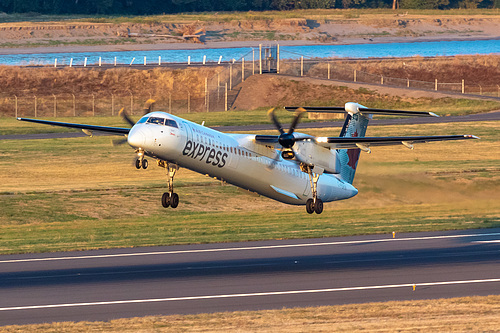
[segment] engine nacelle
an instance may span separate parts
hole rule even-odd
[[[327,148],[319,146],[312,141],[297,141],[294,146],[296,154],[297,159],[307,164],[312,165],[318,166],[324,169],[325,172],[329,173],[336,174],[340,173],[340,163],[339,159],[335,150],[331,150]]]

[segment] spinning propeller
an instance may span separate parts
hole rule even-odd
[[[124,108],[121,108],[119,112],[118,113],[119,116],[132,127],[137,123],[133,121],[127,113],[126,113]],[[148,99],[143,107],[144,115],[153,111],[153,107],[156,101],[152,99]],[[112,140],[113,147],[114,146],[121,145],[127,142],[127,138],[125,137],[126,138]]]
[[[278,137],[278,143],[283,147],[281,155],[285,159],[293,159],[296,155],[292,148],[296,141],[300,141],[306,139],[301,137],[295,137],[294,132],[301,118],[306,111],[304,108],[298,107],[295,112],[295,116],[289,128],[288,132],[285,132],[281,124],[277,118],[274,112],[274,107],[268,111],[268,115],[275,126],[280,133]],[[272,170],[279,159],[279,155],[277,155],[270,167]]]

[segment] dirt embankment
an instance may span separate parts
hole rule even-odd
[[[13,48],[56,47],[70,48],[79,45],[107,50],[116,49],[127,49],[127,45],[143,45],[145,49],[150,45],[159,44],[166,48],[178,44],[190,45],[178,40],[165,37],[155,37],[151,35],[179,35],[184,31],[202,29],[206,32],[202,41],[213,47],[220,43],[224,46],[238,46],[238,42],[261,41],[280,41],[285,44],[332,43],[350,44],[354,43],[391,42],[426,40],[500,38],[500,15],[476,15],[472,16],[448,15],[439,16],[425,15],[409,15],[369,14],[354,18],[349,18],[339,15],[310,15],[300,18],[266,19],[219,19],[215,14],[209,21],[187,20],[177,22],[159,20],[151,23],[98,23],[74,22],[53,22],[41,23],[25,22],[0,24],[0,49],[4,53]],[[147,37],[126,37],[128,31],[147,35]]]

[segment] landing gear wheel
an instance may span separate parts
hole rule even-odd
[[[164,208],[168,208],[170,205],[170,194],[168,192],[164,192],[166,193],[163,193],[162,198],[162,205]]]
[[[178,206],[179,202],[179,197],[176,193],[172,193],[171,197],[170,198],[170,202],[171,208],[176,208]]]
[[[147,169],[148,165],[148,161],[147,159],[143,159],[141,163],[141,165],[143,169]]]
[[[314,206],[314,210],[317,214],[321,214],[323,210],[323,203],[321,199],[317,199],[315,204]]]
[[[138,169],[142,168],[141,167],[141,163],[140,159],[136,159],[135,162],[135,167]]]
[[[306,209],[307,213],[312,214],[315,210],[314,203],[313,199],[308,199],[306,202]]]

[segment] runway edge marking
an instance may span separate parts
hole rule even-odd
[[[70,260],[91,259],[108,258],[125,257],[142,256],[176,254],[199,253],[235,251],[260,250],[265,249],[275,249],[284,248],[305,247],[339,245],[373,243],[410,241],[421,240],[450,239],[457,238],[477,237],[486,236],[499,236],[500,233],[488,233],[484,234],[476,234],[454,235],[435,236],[419,237],[378,239],[351,241],[344,241],[315,243],[293,244],[274,245],[249,247],[218,248],[210,249],[184,250],[174,251],[145,252],[133,253],[111,254],[81,256],[40,258],[20,259],[4,260],[0,261],[0,264],[5,263],[15,263],[28,262],[47,261]]]
[[[24,306],[6,307],[0,308],[0,311],[29,310],[55,308],[76,307],[89,306],[112,305],[123,304],[146,303],[161,302],[184,301],[195,300],[233,298],[245,297],[268,296],[302,294],[349,291],[368,290],[381,289],[411,287],[436,286],[462,284],[483,283],[500,282],[500,278],[491,278],[493,279],[472,280],[452,281],[413,283],[386,285],[353,287],[346,287],[326,289],[304,290],[248,293],[219,295],[193,296],[135,300],[108,301],[58,304],[40,305]]]

